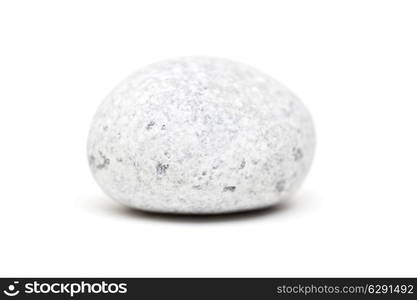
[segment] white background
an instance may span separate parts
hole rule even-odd
[[[417,5],[414,1],[125,1],[3,1],[0,6],[0,276],[417,276],[416,214],[417,210]],[[288,206],[260,213],[204,218],[156,216],[127,210],[108,198],[93,180],[86,160],[86,141],[90,122],[99,103],[118,82],[140,67],[158,60],[185,55],[205,55],[226,57],[252,65],[275,77],[299,95],[314,116],[318,137],[318,146],[312,170],[303,187]]]

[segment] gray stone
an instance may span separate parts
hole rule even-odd
[[[275,80],[257,70],[243,64],[219,58],[189,57],[155,63],[138,71],[120,83],[100,105],[92,123],[88,141],[88,158],[93,175],[100,186],[110,197],[128,206],[148,211],[197,214],[204,213],[222,213],[262,208],[276,204],[293,193],[300,185],[309,170],[313,157],[315,145],[315,136],[312,120],[307,110],[294,94]]]

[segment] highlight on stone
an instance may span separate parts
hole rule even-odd
[[[115,200],[130,207],[153,212],[192,214],[215,214],[263,208],[276,204],[292,195],[299,187],[307,174],[313,159],[315,144],[315,133],[311,116],[303,104],[291,91],[269,76],[247,65],[224,59],[209,57],[185,57],[152,64],[138,71],[120,83],[105,99],[98,109],[92,123],[88,140],[88,161],[95,179],[105,193]]]

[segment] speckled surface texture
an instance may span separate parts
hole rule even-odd
[[[255,69],[243,64],[218,58],[191,57],[159,62],[143,68],[120,83],[100,105],[92,123],[88,141],[88,160],[94,177],[103,190],[112,198],[128,206],[148,211],[199,214],[223,213],[267,207],[277,203],[289,196],[298,188],[308,172],[314,154],[315,138],[312,120],[307,110],[294,94],[275,80]]]

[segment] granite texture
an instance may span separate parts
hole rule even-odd
[[[88,160],[94,177],[103,190],[112,198],[128,206],[149,211],[177,213],[206,214],[230,212],[268,207],[291,195],[301,184],[311,166],[315,145],[315,136],[311,116],[297,97],[285,87],[272,78],[244,64],[218,58],[200,57],[187,57],[155,63],[138,71],[120,83],[107,97],[99,107],[92,123],[88,141]]]

